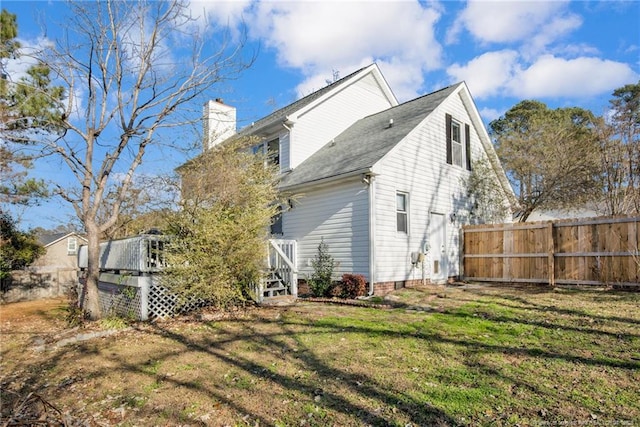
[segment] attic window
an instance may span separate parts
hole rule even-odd
[[[464,135],[462,131],[462,123],[453,119],[451,115],[446,114],[446,151],[447,163],[460,167],[463,167],[463,159],[466,160],[465,165],[467,170],[471,170],[470,128],[469,124],[464,124]]]
[[[276,165],[276,166],[280,164],[280,149],[279,138],[276,138],[269,141],[265,141],[253,147],[253,153],[257,154],[259,153],[265,155],[269,164]]]
[[[77,239],[74,237],[69,237],[67,240],[67,251],[68,255],[73,255],[77,254]]]
[[[267,157],[270,164],[276,165],[280,164],[279,140],[277,137],[276,139],[269,141],[266,146],[267,148]]]

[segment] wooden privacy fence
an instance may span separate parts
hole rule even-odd
[[[463,275],[465,279],[481,281],[547,283],[552,285],[563,284],[640,286],[640,217],[626,218],[598,218],[550,221],[546,222],[473,225],[463,227]]]

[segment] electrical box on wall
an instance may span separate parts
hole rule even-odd
[[[412,252],[411,255],[411,260],[412,264],[415,264],[420,263],[424,261],[424,254],[420,252]]]

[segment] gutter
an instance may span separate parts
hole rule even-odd
[[[371,166],[342,174],[304,182],[287,186],[280,187],[281,192],[282,190],[291,191],[310,186],[319,186],[337,182],[342,180],[346,180],[350,178],[357,177],[367,176],[372,177],[376,175],[373,171]]]

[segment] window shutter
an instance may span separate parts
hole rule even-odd
[[[451,132],[452,116],[449,114],[445,114],[446,128],[446,160],[448,164],[452,164],[452,137]]]
[[[467,124],[465,124],[465,144],[466,162],[466,166],[467,170],[471,171],[471,153],[470,132],[470,126]]]

